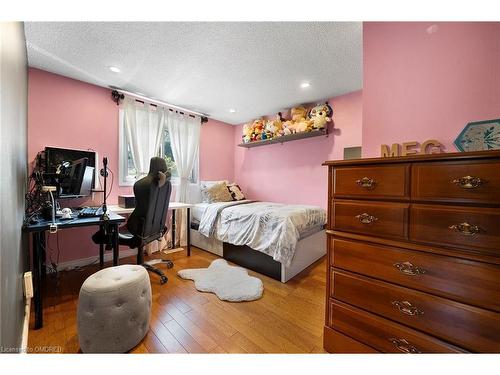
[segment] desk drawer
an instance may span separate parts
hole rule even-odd
[[[331,239],[330,264],[334,267],[364,275],[444,297],[500,312],[500,266],[466,260],[445,256],[413,251],[405,249],[338,239]]]
[[[488,208],[472,208],[453,206],[412,205],[411,214],[410,239],[414,241],[428,244],[452,247],[468,251],[472,250],[478,252],[499,256],[500,254],[500,210]]]
[[[460,353],[465,351],[461,349],[425,334],[403,326],[335,300],[330,299],[330,310],[329,323],[335,329],[380,351],[386,353]]]
[[[370,312],[390,319],[440,338],[471,351],[484,352],[500,352],[500,314],[445,299],[402,287],[368,278],[334,270],[331,274],[332,297]]]
[[[415,163],[412,167],[412,199],[432,201],[485,204],[500,204],[500,161],[457,161],[453,162]]]
[[[336,230],[365,234],[382,237],[386,237],[398,239],[407,239],[407,230],[408,204],[354,201],[334,200],[331,212],[331,226]]]
[[[403,165],[375,166],[365,167],[340,167],[334,169],[333,178],[333,197],[367,198],[376,199],[386,199],[390,198],[395,199],[409,198],[409,165],[405,164]]]

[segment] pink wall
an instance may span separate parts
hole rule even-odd
[[[110,203],[116,203],[118,193],[131,194],[131,187],[118,187],[118,109],[116,104],[110,100],[110,90],[36,69],[29,68],[29,89],[28,98],[29,102],[28,121],[28,159],[31,163],[35,158],[36,154],[47,146],[81,149],[92,149],[98,152],[99,159],[107,155],[109,162],[109,168],[114,172],[115,180],[109,198]],[[96,201],[102,200],[102,194],[96,195]]]
[[[437,139],[445,144],[447,152],[456,152],[452,143],[467,122],[500,118],[500,23],[433,23],[413,22],[395,23],[365,22],[363,26],[364,50],[363,127],[363,157],[380,157],[380,145],[416,140],[420,142],[430,139]],[[430,33],[426,30],[433,25],[437,25],[437,30]]]
[[[233,140],[236,127],[225,123],[214,120],[209,120],[209,122],[203,125],[201,129],[200,160],[200,175],[202,180],[227,180],[232,181],[234,178],[234,147]]]
[[[235,149],[234,173],[235,181],[241,186],[248,198],[266,201],[299,204],[308,204],[326,207],[327,201],[327,168],[321,165],[325,160],[343,159],[343,147],[361,146],[363,93],[359,91],[352,93],[334,98],[329,101],[334,111],[333,119],[335,124],[335,130],[327,137],[318,137],[279,144],[274,144],[248,149],[239,147]],[[241,136],[242,126],[240,125],[235,133],[235,144],[241,143]]]
[[[118,186],[118,106],[110,99],[110,90],[37,69],[29,68],[28,105],[28,159],[31,163],[38,152],[48,146],[82,149],[93,149],[97,151],[101,160],[104,155],[108,157],[110,169],[114,172],[115,180],[109,199],[110,204],[116,204],[118,194],[132,194],[132,188]],[[200,150],[200,179],[232,179],[234,169],[233,154],[234,126],[216,121],[211,120],[202,126]],[[99,250],[89,239],[95,228],[79,228],[60,231],[59,235],[61,251],[59,261],[63,262],[71,260],[96,256]],[[61,202],[63,206],[101,204],[101,194],[96,194],[96,202],[76,200]],[[49,251],[55,261],[57,256],[56,243],[53,237],[49,244],[55,250]]]

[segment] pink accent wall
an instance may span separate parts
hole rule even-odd
[[[202,125],[201,132],[200,155],[200,175],[202,180],[227,180],[232,181],[234,178],[234,147],[233,140],[236,127],[216,120],[209,120],[206,124]]]
[[[28,159],[30,163],[35,159],[36,154],[47,146],[81,149],[93,149],[97,151],[100,161],[104,155],[108,157],[110,169],[114,172],[114,183],[109,198],[109,204],[116,204],[118,194],[132,194],[132,187],[118,186],[118,106],[111,100],[110,90],[30,67],[28,87]],[[211,120],[202,126],[200,150],[200,179],[219,179],[232,178],[234,171],[233,152],[234,126],[216,121]],[[98,256],[98,247],[91,242],[90,237],[96,228],[75,228],[59,232],[60,250],[59,262]],[[60,202],[62,206],[95,205],[101,204],[102,194],[96,193],[94,203],[90,200],[73,200]],[[57,248],[54,236],[50,236],[48,256],[52,256],[53,261],[57,261]]]
[[[131,187],[118,187],[118,106],[110,99],[110,90],[37,69],[29,68],[28,115],[28,161],[32,163],[38,152],[49,146],[87,150],[92,149],[98,152],[100,168],[103,156],[107,156],[109,161],[109,167],[114,173],[114,182],[109,198],[111,204],[117,204],[118,193],[131,194]],[[102,200],[102,194],[95,194],[96,201]]]
[[[307,204],[327,207],[327,168],[321,165],[325,160],[343,159],[343,148],[348,147],[361,146],[362,126],[362,104],[364,99],[361,91],[348,94],[328,100],[333,108],[334,131],[327,137],[317,137],[289,142],[282,144],[274,144],[248,149],[240,147],[235,147],[234,176],[235,180],[249,198],[267,201],[296,204]],[[242,124],[235,133],[235,144],[241,143]]]
[[[444,143],[446,152],[456,152],[453,141],[468,122],[500,118],[500,23],[469,23],[465,22],[451,23],[405,22],[397,23],[365,22],[363,26],[364,50],[363,124],[363,157],[380,157],[380,145],[413,141],[423,142],[428,139],[436,139]]]

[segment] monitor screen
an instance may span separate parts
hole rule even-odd
[[[92,186],[95,190],[96,187],[97,189],[98,177],[95,173],[98,167],[97,162],[97,155],[95,151],[83,150],[69,149],[54,147],[45,147],[45,164],[44,173],[56,173],[58,168],[62,163],[66,162],[71,163],[76,160],[84,158],[88,158],[87,167],[94,167],[94,172]]]
[[[60,190],[59,197],[62,198],[76,197],[81,196],[81,191],[82,185],[86,171],[88,160],[87,158],[84,158],[73,161],[69,169],[69,172],[64,179],[60,182]],[[91,171],[93,172],[93,167]]]

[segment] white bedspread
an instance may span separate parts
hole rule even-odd
[[[247,245],[253,249],[269,255],[275,260],[289,266],[293,258],[296,246],[301,234],[306,232],[314,227],[318,227],[326,223],[326,211],[318,207],[305,205],[289,205],[274,203],[247,200],[243,201],[214,203],[207,206],[200,221],[199,232],[208,237],[214,237],[218,240],[236,245]]]

